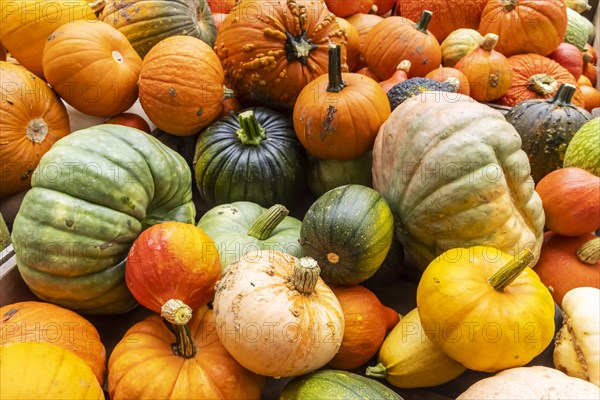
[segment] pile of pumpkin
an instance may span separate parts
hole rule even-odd
[[[19,273],[32,292],[45,302],[13,303],[0,309],[0,398],[102,398],[105,381],[110,398],[260,398],[267,377],[292,377],[279,398],[400,398],[391,388],[431,387],[454,380],[468,369],[498,374],[475,384],[459,398],[504,398],[519,395],[534,398],[598,398],[600,379],[599,342],[600,242],[594,232],[600,228],[600,122],[589,112],[600,105],[592,25],[579,14],[589,6],[580,0],[470,0],[458,7],[450,0],[332,0],[119,2],[111,0],[55,2],[6,0],[2,7],[0,40],[14,62],[0,61],[0,155],[2,159],[1,197],[24,193],[15,220],[9,222]],[[379,302],[377,291],[397,279],[404,252],[420,270],[415,309],[402,316]],[[154,314],[132,326],[108,358],[98,333],[84,315],[126,313],[141,304]],[[554,368],[526,366],[554,342]],[[100,122],[84,129],[75,126],[66,105]],[[301,220],[288,215],[305,197],[308,188],[313,196]],[[505,116],[491,107],[491,102],[511,108]],[[69,335],[51,334],[54,327],[68,327]],[[143,113],[126,114],[138,100]],[[193,139],[193,151],[179,147]]]

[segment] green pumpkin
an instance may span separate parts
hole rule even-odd
[[[372,163],[372,152],[370,151],[355,159],[342,161],[338,160],[321,160],[314,157],[310,157],[310,170],[308,180],[308,185],[311,192],[319,196],[334,188],[348,184],[358,184],[371,187],[372,181],[371,167]]]
[[[402,397],[391,389],[380,383],[374,380],[351,372],[338,370],[320,370],[310,374],[294,378],[285,385],[280,394],[279,400],[319,400],[326,399],[331,400],[364,399],[381,400],[385,399],[394,400],[402,400]]]
[[[592,173],[597,176],[600,176],[600,117],[596,117],[584,124],[575,134],[568,146],[565,155],[563,167],[576,167],[584,169]]]
[[[211,11],[206,0],[130,0],[126,2],[119,0],[107,0],[102,2],[95,2],[99,19],[121,31],[127,38],[141,58],[144,58],[151,48],[160,41],[170,36],[183,35],[193,36],[214,47],[217,31]]]
[[[308,163],[305,152],[295,133],[291,120],[279,113],[266,108],[259,107],[245,110],[236,114],[231,114],[212,124],[201,132],[196,147],[194,161],[196,182],[201,198],[209,207],[240,201],[250,201],[267,208],[277,203],[289,206],[295,203],[306,188]]]
[[[505,116],[507,121],[513,125],[521,137],[522,141],[522,149],[528,154],[531,170],[531,175],[535,182],[539,182],[543,177],[553,171],[562,167],[567,147],[577,130],[592,118],[591,114],[583,108],[573,105],[571,101],[576,89],[575,85],[567,84],[562,84],[552,98],[547,100],[533,99],[516,104]]]
[[[305,214],[300,234],[303,255],[311,257],[317,261],[321,271],[321,277],[327,284],[350,285],[359,284],[373,276],[385,259],[393,240],[393,217],[387,203],[377,191],[361,185],[346,185],[328,191],[314,202]]]
[[[109,314],[127,312],[137,304],[127,288],[124,278],[125,258],[133,242],[143,229],[157,223],[172,220],[190,223],[195,223],[195,208],[192,202],[191,172],[182,157],[151,136],[134,128],[111,124],[95,126],[72,133],[59,141],[43,156],[32,177],[32,187],[26,194],[14,221],[12,238],[20,274],[33,293],[43,300],[86,314]]]
[[[439,82],[432,79],[421,77],[414,77],[406,80],[393,86],[387,94],[389,99],[392,111],[409,98],[419,95],[425,92],[430,92],[434,91],[439,92],[447,92],[456,93],[458,87],[448,82]]]
[[[257,250],[263,250],[282,251],[297,257],[301,256],[301,249],[298,241],[301,225],[301,220],[288,216],[288,211],[283,205],[274,205],[268,210],[255,203],[242,201],[216,206],[203,215],[197,226],[209,235],[215,243],[219,252],[222,267],[224,268],[230,264],[237,261],[246,253]]]
[[[585,49],[585,45],[588,41],[590,35],[588,25],[588,20],[580,14],[573,10],[567,7],[567,29],[563,41],[570,44],[575,45],[578,49],[582,51]]]

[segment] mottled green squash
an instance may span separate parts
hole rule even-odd
[[[564,39],[564,42],[574,45],[579,48],[579,50],[583,51],[590,35],[588,28],[588,23],[586,23],[587,19],[583,16],[575,11],[567,7],[567,28]]]
[[[439,82],[432,79],[421,77],[415,77],[404,81],[393,86],[387,94],[389,99],[392,111],[409,98],[416,96],[422,97],[429,96],[424,92],[430,92],[434,91],[439,92],[447,92],[456,93],[457,89],[456,86],[448,82]]]
[[[355,159],[342,161],[336,160],[321,160],[314,157],[310,157],[310,170],[308,178],[308,185],[311,192],[319,196],[334,188],[348,184],[358,184],[371,187],[372,183],[371,164],[372,166],[372,152],[370,151]]]
[[[600,176],[600,117],[596,117],[584,124],[575,134],[567,148],[563,165],[565,167],[576,167],[584,169],[592,173],[597,176]]]

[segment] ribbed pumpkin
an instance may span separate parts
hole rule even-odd
[[[554,51],[563,40],[567,26],[567,19],[566,6],[563,0],[489,0],[482,11],[479,28],[481,34],[493,33],[501,36],[496,49],[507,57],[518,54],[529,53],[534,53],[545,56]]]
[[[577,12],[567,7],[567,27],[564,39],[564,42],[574,45],[581,51],[585,50],[585,45],[588,41],[589,36],[588,27],[589,20],[588,20]]]
[[[454,67],[457,62],[473,50],[479,47],[484,37],[477,31],[473,29],[461,28],[451,33],[446,37],[441,44],[442,58],[442,65],[445,67]]]
[[[344,32],[346,37],[346,47],[347,59],[346,61],[349,71],[354,71],[359,62],[360,56],[360,38],[357,29],[350,23],[346,19],[342,18],[336,18],[337,21],[341,28]]]
[[[99,21],[93,23],[83,20],[66,23],[52,33],[45,45],[43,59],[44,72],[48,82],[66,102],[84,114],[104,117],[117,115],[129,109],[135,102],[138,96],[138,82],[142,61],[124,35],[109,25]]]
[[[596,117],[587,123],[578,130],[567,148],[563,165],[565,167],[578,167],[586,170],[600,177],[600,147],[597,145],[600,139],[600,117]]]
[[[242,101],[278,108],[291,109],[299,93],[310,81],[327,72],[327,53],[329,43],[345,44],[344,34],[336,20],[335,15],[329,11],[322,0],[277,0],[273,2],[266,2],[262,0],[241,0],[228,15],[220,28],[216,39],[215,50],[222,63],[226,78]]]
[[[126,36],[139,55],[143,59],[153,46],[162,40],[172,36],[186,35],[200,39],[212,47],[215,41],[216,29],[211,11],[206,0],[129,0],[125,3],[121,0],[104,0],[94,3],[100,19],[116,28]]]
[[[45,44],[48,38],[57,28],[70,21],[81,20],[92,22],[97,20],[93,10],[89,5],[87,0],[60,0],[56,1],[40,0],[3,0],[0,10],[0,18],[2,22],[2,29],[0,29],[0,42],[20,64],[39,77],[44,77],[42,58]]]
[[[328,9],[332,12],[338,17],[347,17],[354,14],[358,12],[362,2],[362,0],[325,0],[325,3]]]
[[[422,98],[427,97],[432,97],[447,96],[442,93],[456,93],[458,89],[454,83],[446,82],[441,82],[428,78],[416,77],[418,78],[411,78],[394,85],[387,93],[390,104],[393,111],[406,100],[412,97],[418,97]],[[453,95],[448,95],[448,98],[453,98]]]
[[[531,170],[531,175],[536,183],[549,173],[562,167],[567,147],[575,134],[585,123],[592,119],[591,114],[584,109],[573,105],[571,100],[576,90],[576,86],[569,84],[563,84],[559,88],[553,98],[548,100],[541,100],[537,99],[525,101],[513,106],[506,116],[507,121],[513,125],[521,137],[522,141],[522,149],[528,154]]]
[[[600,92],[596,88],[589,86],[581,86],[580,89],[582,93],[585,105],[584,108],[590,112],[591,112],[596,108],[600,107]]]
[[[30,186],[31,176],[40,159],[56,141],[70,133],[69,118],[65,107],[56,94],[38,77],[21,66],[2,61],[0,65],[0,158],[2,162],[2,174],[0,188],[0,196],[8,196],[25,190]]]
[[[568,70],[573,76],[575,80],[579,79],[583,71],[584,57],[582,57],[581,51],[575,46],[571,44],[562,42],[556,50],[549,55],[548,58],[552,59]]]
[[[345,19],[354,26],[358,32],[360,44],[360,52],[359,63],[355,69],[359,69],[364,67],[367,65],[364,56],[364,45],[366,38],[372,27],[383,20],[382,16],[371,14],[357,13]]]

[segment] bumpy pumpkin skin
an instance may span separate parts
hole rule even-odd
[[[429,92],[422,95],[408,99],[392,113],[379,132],[373,152],[373,187],[383,195],[392,209],[395,219],[397,237],[413,260],[423,269],[437,256],[451,248],[482,244],[492,245],[506,252],[522,248],[526,244],[535,245],[537,255],[543,238],[544,215],[540,197],[535,193],[527,155],[521,149],[521,138],[501,113],[464,95],[444,92]]]

